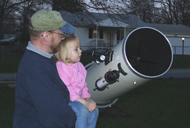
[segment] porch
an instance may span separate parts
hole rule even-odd
[[[117,45],[121,40],[111,40],[97,39],[98,40],[93,40],[88,43],[90,45],[82,45],[80,46],[82,50],[97,49],[109,49]]]

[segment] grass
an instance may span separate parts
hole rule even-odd
[[[174,55],[173,58],[173,63],[171,68],[174,69],[176,69],[180,68],[185,69],[190,68],[190,64],[189,66],[190,62],[190,56],[188,55]]]
[[[189,101],[190,97],[190,92],[189,94],[190,86],[189,87],[190,79],[154,79],[149,82],[119,97],[119,99],[111,108],[101,109],[99,118],[97,124],[97,128],[143,128],[190,128],[190,123],[189,121],[190,117],[190,113],[189,109],[190,103]],[[14,88],[11,88],[0,83],[0,107],[1,105],[0,114],[0,128],[12,128],[12,123],[14,108]],[[0,58],[0,73],[17,72],[17,68],[22,55],[10,55],[3,58],[5,59]],[[190,68],[189,64],[190,62],[190,56],[180,55],[176,55],[174,58],[173,64],[171,68],[175,69],[178,68]],[[85,65],[94,60],[94,58],[87,55],[83,53],[81,60],[81,62]]]
[[[13,54],[11,55],[5,55],[2,59],[2,56],[0,56],[0,73],[16,73],[17,71],[18,65],[23,55],[19,54],[20,55],[16,54],[17,55]]]
[[[0,112],[0,128],[11,128],[12,126],[12,122],[14,110],[14,93],[15,95],[14,90],[16,89],[12,88],[8,87],[9,86],[4,86],[4,84],[0,84],[0,107],[1,105],[0,109],[1,107]]]
[[[161,80],[155,79],[146,84],[139,87],[129,93],[127,93],[120,97],[118,101],[112,107],[117,109],[121,116],[121,112],[125,113],[125,116],[121,117],[114,114],[111,116],[109,113],[108,116],[100,117],[97,124],[98,128],[114,128],[118,127],[123,128],[190,128],[190,113],[189,109],[190,103],[189,101],[190,97],[190,92],[189,94],[190,87],[189,85],[190,81],[189,79]]]
[[[97,128],[190,128],[190,113],[189,108],[190,104],[189,100],[190,96],[189,90],[190,90],[189,82],[190,84],[190,79],[155,79],[121,96],[117,102],[110,108],[107,108],[103,110],[100,110],[100,115],[97,124]],[[14,88],[10,88],[6,86],[0,85],[0,107],[1,105],[0,114],[0,128],[12,128],[12,122],[14,107]]]

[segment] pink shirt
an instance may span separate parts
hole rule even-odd
[[[86,82],[86,78],[87,72],[85,68],[81,62],[77,62],[71,65],[68,65],[62,62],[63,61],[58,61],[56,64],[58,72],[58,73],[60,77],[67,87],[70,93],[70,100],[73,101],[74,101],[79,98],[84,98],[91,97],[91,96],[88,91],[87,83]]]

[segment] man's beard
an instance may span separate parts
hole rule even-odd
[[[58,51],[58,44],[57,47],[54,47],[53,45],[49,47],[52,49],[52,53],[57,53]]]
[[[52,41],[50,42],[52,42],[50,46],[49,46],[52,52],[53,53],[54,53],[58,52],[59,48],[59,45],[60,41],[57,45],[56,47],[54,43],[53,44],[54,40],[53,38]]]

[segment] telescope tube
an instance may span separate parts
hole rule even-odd
[[[149,80],[155,78],[157,78],[165,74],[170,68],[172,64],[173,60],[173,54],[171,45],[169,41],[163,33],[158,30],[154,28],[148,27],[141,27],[134,30],[128,34],[129,35],[114,47],[112,48],[108,58],[112,58],[105,63],[103,62],[98,64],[94,63],[90,64],[87,68],[87,76],[86,80],[89,90],[90,95],[91,93],[91,98],[97,103],[98,107],[103,108],[110,106],[118,100],[119,96],[143,84]]]

